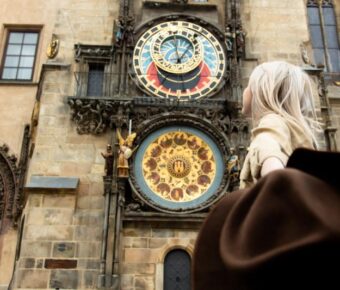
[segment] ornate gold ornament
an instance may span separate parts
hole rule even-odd
[[[59,47],[59,40],[55,34],[54,35],[53,33],[52,38],[47,48],[46,54],[49,59],[51,59],[55,58],[58,53]]]

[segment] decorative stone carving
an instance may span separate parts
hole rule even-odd
[[[114,47],[110,45],[92,45],[76,44],[75,47],[75,59],[78,63],[82,58],[89,59],[91,59],[96,58],[96,59],[100,58],[104,58],[111,59],[114,53]]]
[[[0,148],[0,233],[6,229],[10,225],[16,226],[22,211],[24,202],[23,189],[28,157],[29,141],[29,126],[26,125],[23,138],[21,155],[20,156],[19,164],[17,166],[17,156],[9,154],[9,147],[4,143]]]
[[[98,134],[102,133],[109,127],[113,128],[120,127],[124,125],[128,126],[128,121],[130,114],[134,124],[140,124],[143,120],[151,119],[153,115],[169,112],[177,111],[185,114],[190,113],[209,120],[215,125],[219,127],[226,133],[230,126],[228,126],[229,120],[226,104],[224,100],[202,100],[199,102],[179,102],[176,100],[165,100],[157,98],[147,97],[137,97],[132,100],[124,99],[116,100],[100,99],[74,98],[70,97],[68,101],[71,108],[71,119],[77,124],[77,132],[80,134]]]

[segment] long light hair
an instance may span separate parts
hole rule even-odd
[[[263,116],[269,113],[276,113],[289,121],[294,122],[301,126],[308,137],[312,140],[314,144],[317,144],[315,133],[320,130],[320,124],[317,120],[313,96],[313,91],[311,81],[307,74],[299,67],[283,61],[273,61],[264,63],[256,67],[252,73],[249,80],[249,85],[252,95],[252,103],[251,107],[253,121],[255,126]]]

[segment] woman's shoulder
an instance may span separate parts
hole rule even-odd
[[[284,134],[288,134],[289,130],[289,127],[286,121],[283,117],[278,114],[274,113],[269,113],[265,115],[259,120],[259,121],[258,125],[254,128],[252,133],[256,135],[256,134],[264,132],[276,132],[278,131]]]
[[[261,118],[259,122],[259,127],[260,125],[269,124],[271,126],[272,126],[274,122],[274,124],[280,123],[278,124],[286,124],[286,121],[284,117],[276,113],[267,113]]]

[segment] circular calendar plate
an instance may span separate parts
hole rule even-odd
[[[211,199],[218,190],[222,182],[225,167],[222,154],[218,147],[211,137],[202,131],[192,127],[186,126],[169,126],[157,130],[150,134],[141,144],[136,152],[133,169],[137,191],[144,201],[154,207],[170,211],[186,211],[195,209],[200,207]]]

